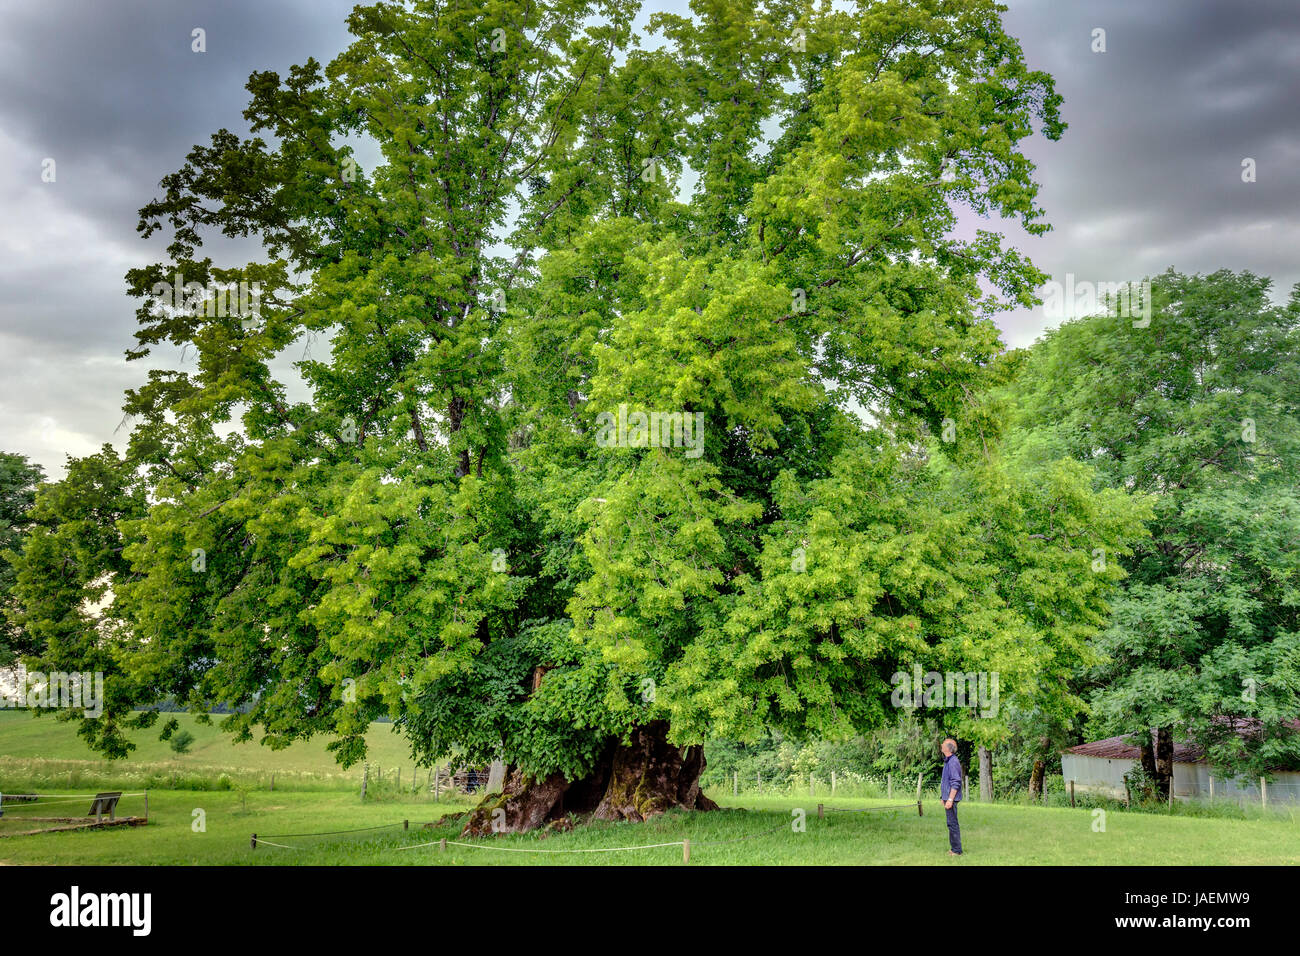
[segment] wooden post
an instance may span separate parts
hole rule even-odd
[[[447,841],[445,837],[440,840],[439,853],[445,853],[447,846]]]
[[[1263,777],[1260,778],[1261,802],[1262,809],[1267,809],[1267,800],[1266,779]]]
[[[688,838],[683,841],[683,860],[684,864],[689,864],[690,860],[690,842]]]
[[[887,774],[887,794],[888,798],[892,799],[893,786],[892,783],[892,772]]]
[[[1069,782],[1070,804],[1073,809],[1076,806],[1075,799],[1075,782],[1072,778]]]
[[[820,803],[817,806],[817,815],[819,819],[824,817],[824,805]]]
[[[403,826],[404,830],[409,830],[409,820],[404,818],[403,822]]]
[[[922,788],[923,774],[918,772],[917,788],[917,792],[916,790],[918,804],[919,806],[922,796]]]
[[[832,769],[831,776],[831,796],[834,797],[836,791],[837,783],[837,779],[836,772]]]
[[[923,816],[923,806],[921,800],[917,800],[918,817]]]
[[[256,850],[257,844],[257,837],[255,832],[251,836],[250,843],[251,849]]]

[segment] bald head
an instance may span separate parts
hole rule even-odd
[[[951,755],[955,753],[957,749],[957,745],[955,740],[951,738],[947,738],[942,742],[941,747],[942,752],[946,755]]]

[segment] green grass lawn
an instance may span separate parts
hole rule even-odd
[[[320,741],[301,743],[279,752],[254,744],[233,744],[214,726],[201,726],[186,714],[178,718],[197,738],[189,755],[175,756],[154,730],[140,733],[132,760],[113,763],[92,759],[70,725],[17,712],[0,712],[0,792],[76,793],[83,796],[51,804],[52,809],[10,804],[0,822],[0,864],[178,864],[605,865],[616,864],[682,865],[681,845],[617,852],[574,852],[691,840],[691,865],[735,864],[1136,865],[1239,865],[1300,863],[1300,811],[1242,820],[1113,810],[1105,816],[1105,832],[1095,832],[1093,810],[966,802],[961,811],[966,856],[949,858],[942,806],[930,795],[919,819],[914,807],[866,813],[816,813],[817,804],[845,808],[907,803],[864,798],[712,794],[726,809],[715,813],[671,813],[640,824],[591,823],[566,833],[514,835],[472,842],[479,848],[401,847],[459,837],[459,821],[423,828],[448,813],[465,813],[475,798],[444,794],[440,800],[409,792],[411,764],[404,742],[386,725],[375,724],[370,735],[372,770],[370,795],[364,805],[357,794],[361,768],[342,773]],[[24,818],[36,815],[84,815],[96,789],[138,790],[150,786],[148,826],[24,836],[4,836],[39,826]],[[119,807],[121,815],[142,815],[143,797],[126,796]],[[806,832],[792,831],[793,809],[806,810]],[[234,789],[208,789],[221,773],[232,776]],[[327,836],[291,836],[365,827],[386,828]],[[251,833],[288,847],[249,846]],[[403,767],[404,793],[392,787],[398,766]],[[277,773],[276,791],[267,789],[271,770]],[[197,833],[192,824],[201,815],[206,829]],[[372,768],[385,766],[382,786]],[[191,789],[167,786],[174,779]]]
[[[1111,812],[1104,832],[1094,832],[1092,811],[1003,805],[966,805],[962,811],[966,856],[948,858],[943,814],[935,800],[920,819],[913,809],[816,817],[815,805],[808,808],[806,833],[791,832],[791,811],[807,800],[740,796],[741,808],[712,813],[671,813],[641,824],[592,824],[568,833],[516,835],[471,842],[484,846],[537,850],[586,850],[692,840],[691,865],[738,864],[904,864],[1209,865],[1295,864],[1300,861],[1300,828],[1289,819],[1236,821]],[[360,802],[355,793],[271,792],[167,792],[150,793],[150,820],[146,827],[0,838],[0,862],[38,864],[185,864],[598,865],[621,864],[682,865],[681,846],[626,852],[536,854],[457,847],[398,848],[441,839],[460,840],[456,821],[426,829],[421,824],[472,805],[466,796],[435,803],[426,797]],[[383,825],[390,829],[322,837],[291,835]],[[252,832],[293,849],[248,845]],[[195,809],[204,811],[207,832],[192,831]],[[826,805],[865,806],[873,801],[837,800]]]
[[[292,774],[343,775],[360,779],[360,767],[344,772],[325,748],[325,737],[295,744],[278,752],[256,742],[234,743],[230,735],[219,730],[220,715],[213,716],[211,725],[202,725],[190,714],[163,715],[154,728],[134,732],[131,737],[137,749],[130,754],[129,763],[170,769],[180,773],[202,773],[215,768],[232,772]],[[57,721],[52,714],[35,717],[24,711],[0,710],[0,784],[9,770],[11,776],[20,761],[64,761],[91,769],[114,771],[122,764],[98,759],[75,733],[75,723]],[[385,774],[404,766],[404,774],[411,773],[412,764],[407,743],[392,731],[391,725],[375,723],[367,737],[370,763],[383,767]],[[188,730],[195,738],[187,755],[173,754],[168,742],[157,739],[162,725],[170,715],[177,718],[181,729]]]

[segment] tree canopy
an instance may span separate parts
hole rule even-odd
[[[92,650],[112,676],[104,728],[156,719],[127,708],[173,697],[204,713],[215,701],[242,707],[225,725],[274,747],[324,732],[345,764],[361,759],[368,722],[389,715],[422,757],[504,758],[524,779],[583,778],[616,743],[654,725],[674,744],[696,745],[708,734],[851,734],[891,719],[891,675],[901,669],[998,672],[1004,700],[1074,715],[1081,704],[1061,678],[1086,663],[1122,565],[1092,566],[1095,549],[1122,556],[1142,532],[1143,504],[1119,489],[1096,489],[1089,465],[1065,460],[1009,467],[989,390],[1009,379],[994,316],[1031,298],[1043,276],[994,229],[954,238],[959,207],[1046,231],[1024,138],[1063,132],[1052,78],[1029,68],[996,3],[693,0],[690,16],[652,15],[643,47],[633,2],[442,0],[358,7],[348,20],[356,40],[332,62],[250,77],[247,137],[223,129],[192,152],[141,214],[141,234],[171,233],[166,259],[129,273],[130,292],[140,298],[137,358],[166,342],[195,352],[195,366],[151,373],[125,402],[135,424],[125,461],[92,458],[105,550],[81,547],[74,586],[112,594]],[[159,305],[155,291],[178,275],[197,284],[258,283],[258,313]],[[228,269],[201,255],[205,235],[256,236],[267,257]],[[1005,719],[960,709],[951,728],[990,742],[1006,733]],[[290,351],[311,400],[296,403],[277,362]],[[93,652],[52,635],[42,653],[64,663]],[[53,596],[33,571],[25,593],[30,617]],[[96,746],[119,755],[130,744],[116,733],[91,733]],[[372,144],[379,162],[362,170],[360,143]]]
[[[1300,289],[1282,306],[1269,302],[1269,280],[1246,272],[1188,276],[1170,271],[1151,280],[1151,322],[1136,322],[1112,312],[1065,323],[1032,352],[1018,386],[1018,422],[1010,440],[1016,455],[1048,462],[1065,456],[1091,464],[1108,486],[1151,495],[1150,536],[1125,560],[1129,572],[1098,647],[1106,661],[1089,676],[1096,734],[1130,733],[1149,744],[1152,728],[1162,728],[1204,746],[1213,767],[1255,775],[1300,759],[1294,722],[1300,713],[1300,502],[1295,481],[1300,458]]]

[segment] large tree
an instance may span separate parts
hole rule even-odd
[[[1151,494],[1150,538],[1125,560],[1129,573],[1099,647],[1106,661],[1089,675],[1095,734],[1132,734],[1160,794],[1168,794],[1175,736],[1198,743],[1221,772],[1256,775],[1300,759],[1300,611],[1300,496],[1295,482],[1300,461],[1300,291],[1283,306],[1269,302],[1269,280],[1245,272],[1187,276],[1171,271],[1152,279],[1148,318],[1113,304],[1110,311],[1066,323],[1035,345],[1015,386],[1019,405],[1011,443],[1021,461],[1054,460],[1064,455],[1090,463],[1109,486]]]
[[[251,78],[250,139],[223,130],[194,152],[142,214],[141,231],[174,230],[168,259],[129,275],[141,304],[138,356],[162,341],[197,349],[197,369],[155,374],[126,403],[137,422],[129,453],[150,492],[148,515],[119,521],[126,567],[112,582],[120,679],[141,703],[165,697],[243,705],[225,725],[273,746],[325,732],[344,764],[361,759],[369,721],[389,714],[422,758],[502,759],[511,767],[504,793],[470,820],[469,830],[533,828],[572,810],[634,820],[673,806],[700,807],[701,743],[709,733],[851,734],[891,719],[891,674],[918,666],[1002,673],[1002,694],[1070,709],[1058,676],[1079,663],[1117,573],[1084,575],[1092,547],[1122,550],[1137,526],[1124,494],[1091,492],[1088,469],[1068,462],[1017,474],[1004,466],[983,389],[1004,379],[994,314],[1029,297],[1042,275],[991,231],[953,239],[958,204],[1044,230],[1023,138],[1062,132],[1051,77],[1032,71],[986,0],[861,3],[846,9],[800,0],[695,0],[691,16],[652,16],[661,45],[644,51],[631,30],[636,6],[621,0],[451,1],[359,6],[349,20],[356,42],[330,64]],[[159,307],[150,292],[179,271],[187,281],[260,281],[260,315]],[[608,427],[620,409],[696,417],[681,447],[652,446]],[[269,259],[223,270],[197,254],[207,231],[260,237]],[[329,342],[295,361],[312,400],[293,404],[273,360],[319,336]],[[1000,726],[967,708],[953,721],[993,741]],[[379,164],[362,171],[349,143],[375,145]]]

